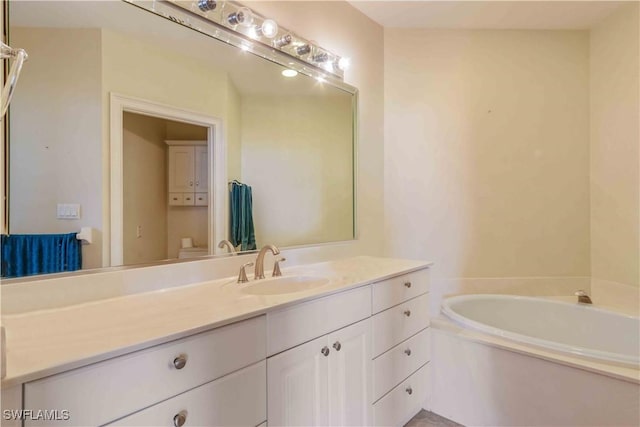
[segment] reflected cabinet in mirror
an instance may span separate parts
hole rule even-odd
[[[346,84],[283,71],[288,68],[127,2],[9,2],[8,6],[10,44],[25,49],[29,54],[6,120],[8,127],[8,232],[2,236],[2,275],[8,277],[135,264],[252,250],[268,243],[288,247],[354,239],[354,138],[356,90]]]

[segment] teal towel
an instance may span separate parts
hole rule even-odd
[[[230,193],[230,240],[235,247],[240,246],[240,251],[253,250],[257,248],[256,243],[253,219],[252,210],[252,190],[250,186],[236,182],[232,182]]]

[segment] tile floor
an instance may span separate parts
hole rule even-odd
[[[459,424],[438,415],[432,412],[422,410],[407,423],[404,427],[464,427]]]

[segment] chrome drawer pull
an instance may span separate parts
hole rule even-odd
[[[408,281],[404,283],[404,286],[407,288],[411,288],[412,284],[410,281]]]
[[[333,344],[333,348],[337,351],[340,351],[341,347],[341,343],[338,341],[337,341]]]
[[[405,390],[410,396],[413,392],[413,391],[411,387],[410,386],[406,388]]]
[[[321,352],[325,357],[328,356],[330,352],[329,348],[325,346],[325,347],[322,348]]]
[[[411,313],[411,311],[410,310],[406,310],[405,309],[404,314],[406,317],[410,317]]]
[[[403,352],[408,356],[410,356],[412,352],[411,349],[407,348],[409,349],[407,349]]]
[[[173,364],[176,369],[183,369],[186,365],[187,361],[187,357],[185,354],[181,354],[173,360]]]
[[[184,410],[176,414],[173,419],[173,423],[175,427],[182,427],[186,422],[187,416],[187,412],[188,411]]]

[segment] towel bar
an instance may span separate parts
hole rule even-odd
[[[94,239],[94,229],[91,227],[81,227],[81,232],[77,233],[76,238],[77,240],[81,240],[87,243],[88,244],[92,244]]]

